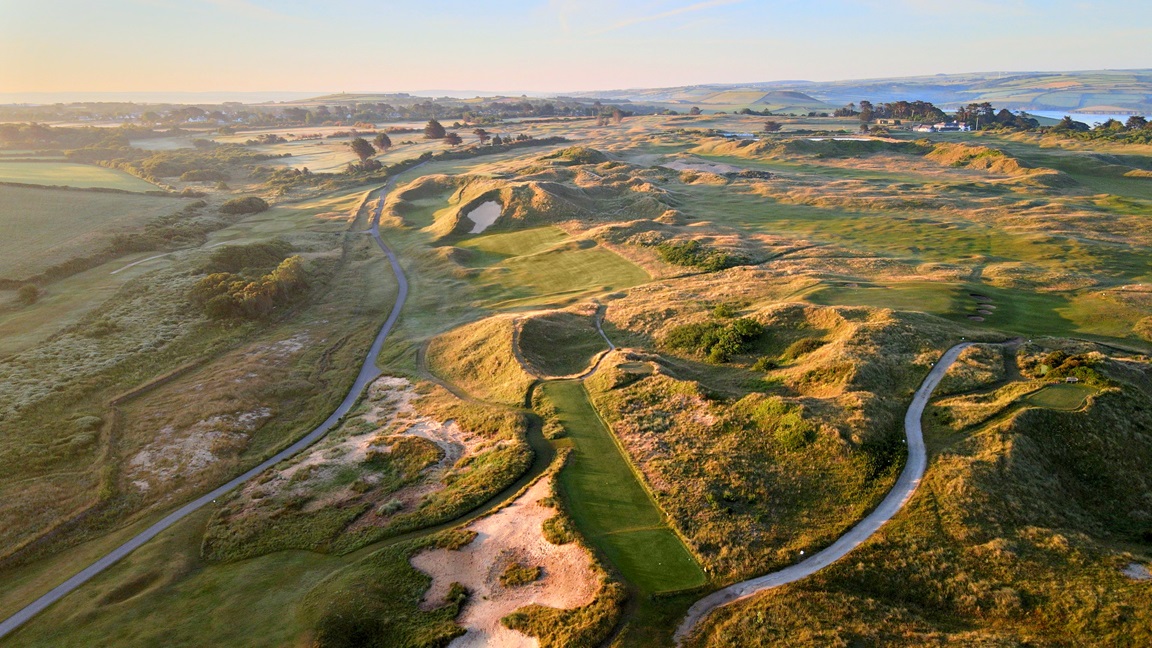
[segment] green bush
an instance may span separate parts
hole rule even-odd
[[[696,267],[707,272],[716,271],[746,262],[743,258],[717,250],[708,248],[698,240],[680,241],[670,241],[659,244],[656,248],[662,260],[673,265]]]
[[[763,326],[755,320],[748,318],[739,318],[727,324],[716,322],[695,323],[674,327],[665,334],[663,341],[668,348],[685,350],[706,355],[710,361],[718,363],[727,361],[730,357],[746,350],[749,343],[763,333]]]
[[[219,207],[219,212],[227,214],[245,214],[258,213],[267,210],[269,207],[268,203],[259,197],[250,196],[235,198],[227,201]]]

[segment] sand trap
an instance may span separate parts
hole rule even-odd
[[[1122,571],[1123,574],[1134,580],[1152,580],[1152,572],[1149,571],[1148,567],[1142,564],[1133,562],[1126,566]]]
[[[470,211],[467,216],[474,224],[473,228],[468,233],[475,234],[482,233],[497,220],[501,213],[502,207],[497,201],[488,201],[479,205]]]
[[[661,165],[661,166],[680,171],[705,172],[719,175],[740,173],[743,169],[729,164],[715,163],[700,161],[675,160]]]
[[[449,645],[453,648],[491,646],[526,648],[539,646],[537,640],[504,627],[499,619],[530,603],[565,609],[586,605],[594,599],[599,581],[590,566],[590,556],[578,544],[554,545],[544,539],[541,528],[543,522],[555,514],[554,510],[536,503],[550,494],[548,478],[539,480],[526,492],[503,509],[468,526],[478,534],[473,542],[459,550],[436,549],[418,554],[411,559],[412,565],[432,577],[433,581],[423,601],[427,607],[441,605],[453,581],[461,583],[469,592],[469,598],[457,622],[468,630]],[[534,583],[507,589],[500,582],[500,576],[508,565],[515,562],[528,567],[538,566],[543,568],[543,576]]]

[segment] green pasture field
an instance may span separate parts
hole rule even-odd
[[[1086,385],[1074,384],[1056,384],[1047,386],[1029,395],[1025,399],[1027,403],[1035,406],[1058,410],[1073,411],[1080,409],[1091,395],[1096,393],[1095,389]]]
[[[158,190],[157,186],[122,171],[98,166],[66,162],[25,162],[6,160],[0,160],[0,182],[6,182],[86,188],[108,188],[139,192]]]
[[[102,252],[109,236],[120,231],[130,231],[157,217],[170,214],[182,208],[187,201],[161,197],[107,193],[0,186],[0,278],[21,279],[39,274],[49,267],[76,257],[91,255]]]
[[[76,323],[115,294],[118,289],[130,280],[171,262],[171,256],[164,256],[127,268],[128,263],[157,255],[154,253],[139,253],[131,256],[124,257],[54,282],[45,289],[36,303],[29,305],[18,305],[14,296],[3,300],[4,307],[0,307],[0,357],[29,349],[59,330]],[[1,296],[16,291],[0,291]]]
[[[706,583],[706,578],[695,560],[676,535],[664,522],[662,514],[642,485],[589,401],[582,383],[576,381],[546,382],[542,387],[544,393],[555,405],[559,418],[574,446],[574,454],[560,475],[559,482],[574,521],[588,539],[603,552],[625,578],[646,593],[673,591],[697,587]]]

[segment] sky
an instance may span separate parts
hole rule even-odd
[[[1152,14],[1134,0],[971,0],[945,3],[933,0],[499,0],[465,2],[449,0],[0,0],[0,95],[10,98],[37,93],[151,92],[334,92],[447,90],[536,93],[787,80],[832,80],[965,72],[1150,68],[1152,61]]]

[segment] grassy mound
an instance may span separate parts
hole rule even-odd
[[[595,328],[592,313],[556,312],[525,319],[521,321],[518,339],[520,354],[532,372],[542,376],[565,376],[578,373],[586,369],[596,354],[607,349],[607,345]]]
[[[1152,411],[1142,404],[1150,397],[1147,372],[1109,362],[1104,370],[1129,383],[1096,398],[1087,410],[1071,412],[1040,408],[1023,409],[1006,419],[993,417],[991,423],[965,428],[961,417],[929,415],[929,440],[935,439],[936,457],[911,504],[868,544],[814,577],[716,612],[690,646],[771,645],[788,635],[790,645],[810,646],[877,641],[886,645],[1083,645],[1142,646],[1152,641],[1152,589],[1121,574],[1123,565],[1147,560],[1152,555],[1149,465],[1152,459]],[[963,405],[949,401],[949,411]]]
[[[465,325],[434,338],[427,348],[427,365],[433,373],[482,400],[509,405],[523,405],[529,385],[535,380],[523,368],[515,357],[513,346],[513,320],[508,317],[498,316]]]

